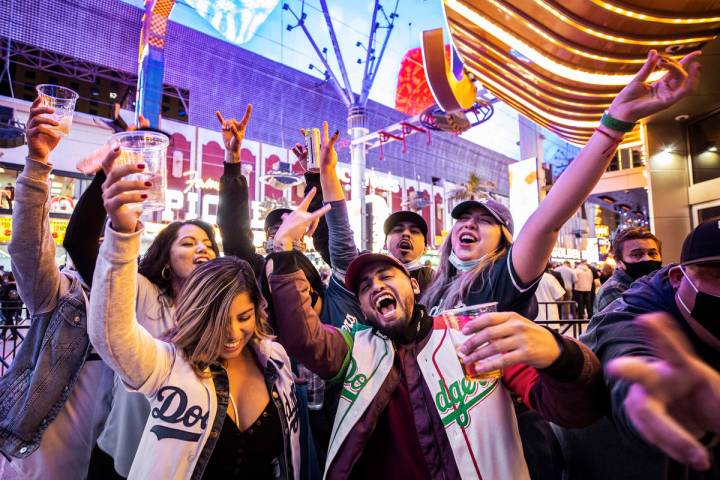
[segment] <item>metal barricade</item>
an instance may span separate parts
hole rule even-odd
[[[545,320],[536,320],[537,324],[558,330],[561,334],[570,336],[577,339],[586,329],[590,319],[580,319],[576,318],[577,312],[577,303],[574,301],[556,301],[554,302],[538,302],[538,307],[544,309],[545,315]],[[549,315],[550,309],[553,305],[558,307],[556,311],[562,312],[564,307],[570,306],[571,318],[550,318],[555,316]]]
[[[16,354],[30,327],[30,322],[28,310],[23,306],[10,309],[3,309],[0,319],[0,376],[4,375],[7,370],[10,366]]]

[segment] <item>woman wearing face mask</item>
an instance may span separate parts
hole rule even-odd
[[[104,201],[110,220],[100,252],[93,282],[95,293],[91,302],[88,328],[90,337],[104,361],[119,375],[127,388],[145,394],[150,401],[151,410],[129,476],[133,478],[269,478],[279,474],[279,478],[298,478],[300,453],[292,372],[289,360],[282,347],[270,340],[264,301],[259,291],[252,268],[247,262],[230,257],[212,260],[207,255],[208,246],[191,248],[190,237],[199,234],[196,225],[182,225],[166,254],[173,272],[163,278],[162,255],[158,255],[152,263],[141,262],[141,269],[159,274],[176,300],[173,328],[159,341],[135,320],[135,296],[127,294],[151,282],[137,272],[137,258],[143,227],[128,203],[140,201],[146,186],[122,179],[126,172],[119,168],[110,173],[104,187]]]
[[[189,220],[180,222],[173,222],[160,232],[140,260],[136,275],[136,318],[140,325],[153,337],[159,338],[175,326],[173,315],[177,298],[186,280],[197,267],[219,256],[219,251],[212,226],[200,220]],[[98,439],[89,470],[91,477],[100,473],[105,478],[117,475],[127,477],[138,447],[145,423],[150,413],[150,405],[142,394],[128,392],[116,376],[111,410],[102,433]],[[150,188],[141,181],[121,180],[126,175],[143,171],[143,165],[125,165],[113,170],[112,165],[119,151],[108,157],[106,171],[111,172],[101,188],[106,209],[110,201],[116,202],[127,197],[127,191]],[[124,290],[128,296],[132,290],[127,284]]]
[[[513,221],[509,211],[505,206],[491,199],[478,201],[473,200],[462,202],[453,209],[452,216],[456,221],[441,250],[441,262],[434,280],[423,297],[423,304],[440,311],[458,306],[498,301],[498,311],[514,311],[528,318],[535,318],[537,308],[534,298],[534,290],[555,245],[560,228],[577,211],[605,170],[617,147],[623,140],[624,132],[630,131],[640,119],[669,107],[687,94],[697,85],[699,78],[699,67],[693,60],[700,52],[689,54],[679,62],[650,50],[648,59],[636,76],[615,98],[587,144],[555,183],[545,199],[527,221],[514,240]],[[654,83],[648,83],[648,77],[658,67],[666,69],[667,73]]]

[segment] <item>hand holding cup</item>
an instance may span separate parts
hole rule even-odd
[[[37,97],[31,105],[29,119],[26,128],[26,138],[28,146],[28,157],[32,159],[43,163],[47,163],[49,154],[56,148],[62,136],[57,130],[59,123],[48,115],[52,115],[55,111],[53,107],[43,106],[41,97]]]
[[[538,369],[546,368],[552,364],[561,354],[560,346],[551,332],[528,319],[521,316],[514,312],[492,312],[481,315],[465,324],[462,331],[471,337],[461,346],[461,353],[465,355],[464,363],[475,363],[475,369],[479,372],[491,371],[519,364],[526,364]]]

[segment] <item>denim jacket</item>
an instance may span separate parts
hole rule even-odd
[[[31,326],[9,370],[0,379],[0,451],[10,457],[25,458],[37,449],[44,431],[56,417],[69,397],[90,349],[90,344],[86,326],[86,308],[81,283],[76,275],[59,272],[55,263],[55,247],[49,231],[49,188],[48,179],[51,169],[50,165],[28,159],[24,169],[17,182],[15,207],[13,214],[13,238],[8,248],[19,292],[26,303],[31,314]]]
[[[0,450],[7,455],[20,458],[26,457],[37,449],[43,432],[54,419],[68,398],[90,349],[90,342],[87,334],[85,305],[79,280],[73,279],[70,290],[59,302],[54,311],[32,316],[30,328],[9,370],[0,380]]]

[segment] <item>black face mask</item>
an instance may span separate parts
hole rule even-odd
[[[647,260],[633,263],[623,262],[625,266],[625,271],[634,281],[642,277],[662,268],[662,262],[655,260]]]
[[[716,338],[720,338],[720,321],[718,321],[718,312],[720,312],[720,296],[715,296],[699,290],[688,276],[682,267],[683,274],[696,293],[694,305],[692,311],[689,310],[680,296],[678,297],[682,305],[689,314]]]

